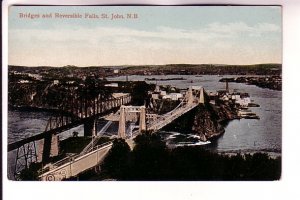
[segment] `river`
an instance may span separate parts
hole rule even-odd
[[[239,152],[244,153],[262,151],[270,154],[281,155],[282,127],[282,92],[273,90],[260,88],[256,86],[239,83],[229,83],[229,90],[237,89],[237,91],[249,93],[252,100],[261,106],[250,109],[260,117],[260,120],[254,119],[248,119],[234,120],[228,123],[225,129],[225,134],[212,143],[204,145],[207,148],[217,152],[234,153]],[[52,114],[45,112],[38,112],[8,111],[8,143],[13,142],[25,137],[43,132],[49,119]],[[214,92],[225,88],[225,83],[219,82],[220,76],[205,75],[201,76],[187,75],[166,75],[142,76],[133,75],[128,77],[129,81],[142,81],[146,78],[166,79],[181,78],[184,80],[146,81],[149,83],[154,83],[160,85],[169,85],[183,89],[192,86],[203,86],[205,90]],[[8,153],[8,175],[12,180],[12,171],[14,170],[15,152]],[[79,135],[83,135],[83,127],[80,126],[60,134],[60,140],[72,135],[73,131],[79,132]],[[179,133],[164,133],[169,140],[186,136]],[[108,78],[112,81],[126,81],[126,76]],[[193,140],[195,144],[203,144],[198,141],[197,136],[189,135]],[[235,76],[223,76],[226,77],[237,77]]]
[[[260,151],[275,155],[281,155],[282,127],[282,92],[258,87],[253,85],[248,85],[241,83],[229,83],[229,87],[230,91],[236,90],[240,92],[247,92],[255,103],[259,104],[261,107],[255,107],[250,109],[260,117],[260,120],[254,119],[248,119],[234,120],[228,123],[225,129],[225,134],[212,143],[206,146],[210,149],[219,152],[235,153],[239,152],[244,153],[251,153]],[[128,77],[128,81],[142,81],[146,79],[154,78],[158,80],[148,81],[146,82],[161,85],[169,85],[184,89],[190,86],[203,86],[206,91],[214,92],[218,90],[225,89],[225,83],[219,81],[222,77],[215,75],[205,75],[201,76],[187,75],[169,75],[167,76],[163,75],[143,76],[133,75]],[[125,81],[127,76],[121,76],[119,77],[110,78],[109,80],[114,81],[120,80]],[[159,80],[162,79],[177,79],[180,78],[184,80]],[[223,76],[229,78],[239,76],[233,75]],[[181,136],[176,133],[169,133],[176,137]],[[189,137],[196,138],[190,135]]]

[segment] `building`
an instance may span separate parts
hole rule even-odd
[[[36,80],[42,80],[42,76],[38,74],[33,74],[29,73],[28,76],[34,78]]]
[[[29,83],[31,81],[27,80],[19,80],[18,83],[23,83],[21,84],[25,83]]]
[[[160,95],[161,94],[155,92],[151,94],[152,99],[156,99],[155,100],[159,99]]]
[[[59,80],[54,80],[53,83],[55,85],[59,84]]]
[[[171,96],[166,94],[167,95],[162,96],[162,99],[171,99]]]
[[[197,90],[200,91],[202,87],[203,86],[191,86],[192,91],[193,90]]]
[[[110,84],[105,84],[105,87],[112,87],[117,88],[118,87],[118,83],[108,83]]]
[[[167,95],[166,91],[161,90],[160,93],[161,96],[163,96]]]
[[[74,81],[67,81],[66,83],[70,85],[74,84],[76,82]]]
[[[119,98],[124,97],[129,95],[129,93],[114,93],[112,94],[113,98]]]
[[[170,99],[176,101],[183,98],[183,95],[180,93],[171,93],[168,95],[172,98]]]
[[[154,92],[158,92],[159,93],[160,92],[160,88],[159,85],[156,85],[156,87],[154,91]]]
[[[246,98],[241,98],[235,101],[236,104],[238,104],[243,107],[247,107],[250,102],[251,104],[251,100],[250,97],[244,97]]]

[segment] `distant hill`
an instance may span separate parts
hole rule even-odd
[[[130,75],[134,74],[141,75],[174,74],[185,74],[220,75],[232,74],[241,75],[278,75],[282,73],[282,64],[265,64],[243,65],[237,65],[215,64],[169,64],[167,65],[144,65],[122,66],[95,66],[79,67],[71,65],[66,66],[62,67],[44,66],[19,66],[9,65],[9,71],[27,72],[31,72],[38,73],[44,71],[52,71],[57,72],[72,73],[72,71],[89,72],[97,73],[98,71],[102,74],[115,69],[120,69],[119,75]]]
[[[281,74],[282,68],[282,64],[266,64],[244,65],[226,65],[220,64],[216,65],[210,64],[202,64],[198,65],[192,64],[171,64],[169,65],[143,66],[131,66],[124,69],[124,74],[142,74],[140,73],[149,74],[185,74],[220,75],[230,74],[245,75],[249,74],[250,75],[256,74],[259,75],[270,75],[274,74],[278,75]]]

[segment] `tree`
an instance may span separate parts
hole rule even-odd
[[[135,146],[132,153],[133,155],[133,160],[134,166],[131,173],[132,177],[129,178],[136,180],[165,180],[168,175],[168,157],[169,157],[167,148],[165,143],[163,142],[158,134],[143,133],[135,138]]]
[[[122,179],[126,176],[126,172],[129,168],[129,163],[130,157],[129,159],[130,153],[130,148],[129,146],[124,139],[116,139],[113,141],[113,145],[108,154],[104,160],[102,166],[102,170],[106,173],[112,177],[110,178]]]
[[[19,176],[19,179],[25,181],[29,181],[38,180],[39,178],[38,179],[39,174],[38,171],[41,167],[41,164],[39,163],[31,163],[29,167],[22,170]]]
[[[137,105],[138,106],[143,105],[147,102],[144,101],[149,101],[148,95],[148,91],[152,89],[153,86],[150,85],[143,81],[144,82],[135,82],[132,88],[132,99],[133,105]]]

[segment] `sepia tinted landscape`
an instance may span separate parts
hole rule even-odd
[[[12,180],[61,181],[101,181],[105,180],[126,181],[168,181],[279,180],[281,176],[282,106],[281,23],[281,7],[273,6],[156,6],[89,6],[60,6],[56,7],[38,6],[13,6],[9,13],[9,46],[8,85],[8,128],[7,132],[8,146],[8,178]]]

